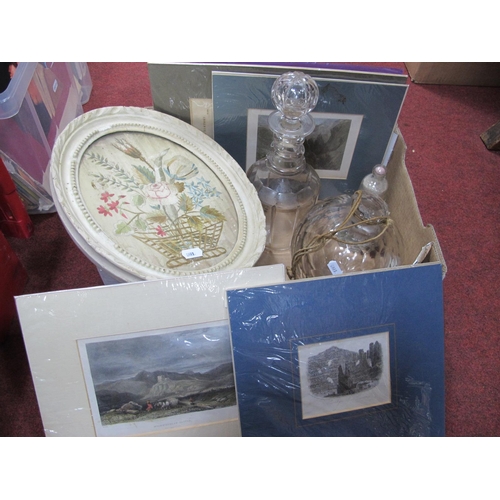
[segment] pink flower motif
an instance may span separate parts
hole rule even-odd
[[[167,182],[156,182],[158,183],[151,184],[147,186],[146,191],[148,197],[155,200],[159,202],[163,205],[168,205],[175,204],[177,200],[176,194],[173,194],[169,185]]]
[[[114,194],[111,194],[106,191],[107,192],[102,193],[100,199],[107,203],[109,199],[110,198],[114,196]]]
[[[119,204],[119,201],[116,201],[108,203],[108,206],[110,211],[113,210],[117,213],[118,213],[118,209],[117,208]]]
[[[101,206],[98,207],[98,213],[99,213],[105,216],[109,215],[112,216],[111,212],[105,207],[101,205]]]
[[[160,225],[159,224],[156,228],[156,231],[158,235],[162,237],[166,236],[166,234],[164,230],[162,229]]]

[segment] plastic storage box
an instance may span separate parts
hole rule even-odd
[[[92,82],[90,74],[87,63],[83,62],[72,62],[71,65],[73,73],[80,88],[81,103],[85,104],[88,102],[92,88]]]
[[[20,62],[17,67],[14,75],[5,91],[0,94],[0,155],[14,180],[17,188],[30,213],[37,213],[55,210],[50,193],[50,185],[48,177],[48,167],[53,146],[58,135],[70,121],[83,113],[82,104],[88,101],[92,86],[89,72],[86,63],[56,62],[52,63],[28,62]]]

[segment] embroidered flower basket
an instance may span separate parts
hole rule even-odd
[[[214,223],[196,220],[196,226],[193,222],[193,219],[186,215],[183,215],[176,220],[175,224],[166,224],[157,226],[155,231],[150,231],[143,233],[135,233],[134,237],[164,255],[167,259],[166,266],[170,268],[180,267],[188,262],[192,259],[204,260],[223,255],[227,251],[222,247],[218,246],[219,239],[221,235],[223,227],[223,222],[219,221]],[[201,250],[201,254],[195,257],[190,257],[188,252],[195,249]]]

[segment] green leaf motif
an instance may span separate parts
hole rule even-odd
[[[132,229],[127,223],[122,221],[123,222],[120,222],[116,225],[115,234],[125,234],[132,231]]]
[[[153,223],[162,224],[166,222],[167,220],[167,216],[163,214],[155,214],[147,217],[148,221],[152,222]]]
[[[186,219],[190,227],[191,227],[200,233],[203,229],[203,223],[201,218],[197,216],[188,216],[187,219]]]
[[[204,218],[205,219],[215,222],[221,222],[226,220],[223,214],[221,213],[217,210],[213,208],[208,206],[205,206],[201,208],[200,212],[200,216]]]
[[[138,229],[142,231],[146,231],[148,230],[148,226],[147,222],[140,218],[139,218],[135,220],[135,225],[137,228]]]
[[[186,213],[192,210],[193,210],[194,206],[192,199],[184,193],[179,196],[178,195],[179,202],[178,206],[180,210],[185,212]]]
[[[155,178],[154,173],[151,171],[152,170],[141,165],[133,165],[133,166],[139,173],[143,181],[144,179],[145,183],[153,183],[155,182]]]
[[[142,195],[138,195],[140,194],[133,196],[132,201],[134,205],[138,207],[144,204],[145,202],[145,197]]]

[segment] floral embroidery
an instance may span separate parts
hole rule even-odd
[[[115,202],[108,203],[108,206],[110,211],[112,210],[118,213],[118,209],[119,201],[113,201]]]
[[[166,205],[175,204],[177,201],[176,195],[172,193],[172,190],[167,182],[160,182],[146,186],[145,190],[148,197],[154,200],[158,200],[162,205]]]
[[[159,224],[156,228],[156,231],[159,236],[163,237],[167,235],[163,230],[161,226]]]
[[[226,250],[218,245],[225,218],[216,208],[207,204],[207,200],[220,198],[221,194],[208,180],[199,175],[198,167],[186,157],[178,154],[169,157],[169,149],[162,151],[150,163],[140,150],[125,139],[118,139],[112,145],[131,159],[140,160],[140,164],[132,163],[129,171],[100,155],[92,152],[86,156],[100,168],[100,172],[92,174],[95,180],[92,184],[94,188],[100,191],[100,198],[107,206],[101,205],[97,207],[98,214],[113,217],[113,213],[121,215],[122,221],[115,223],[115,234],[132,236],[165,255],[167,267],[176,267],[191,262],[182,256],[182,250],[197,248],[202,250],[202,259],[221,256]]]
[[[101,194],[100,199],[106,203],[108,202],[109,198],[114,196],[114,194],[111,194],[106,191],[105,192]]]
[[[109,215],[112,216],[111,212],[106,208],[101,205],[101,206],[98,207],[98,211],[99,213],[104,215],[105,216]]]

